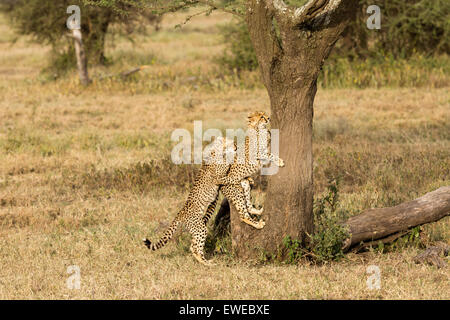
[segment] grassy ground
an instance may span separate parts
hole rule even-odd
[[[267,94],[257,81],[257,73],[250,74],[245,78],[255,86],[242,85],[242,79],[222,73],[213,60],[224,49],[216,26],[229,20],[228,15],[214,14],[210,17],[198,17],[179,30],[172,27],[184,20],[180,14],[165,18],[162,31],[138,37],[134,45],[120,38],[109,44],[107,53],[115,63],[108,68],[91,68],[95,83],[88,89],[79,88],[75,75],[50,82],[38,72],[45,66],[48,49],[21,39],[12,46],[9,41],[15,37],[4,21],[0,19],[0,298],[64,298],[227,299],[377,298],[388,299],[450,299],[449,269],[415,264],[411,260],[421,249],[417,246],[407,246],[385,253],[374,250],[358,255],[350,254],[342,261],[319,266],[303,263],[298,265],[247,263],[238,262],[226,254],[213,256],[217,266],[210,268],[197,264],[188,252],[189,240],[185,234],[179,235],[164,249],[152,254],[141,243],[141,237],[158,237],[184,202],[194,170],[191,166],[178,167],[167,162],[172,146],[170,135],[175,128],[193,129],[193,120],[203,120],[204,128],[243,128],[246,114],[253,110],[270,110]],[[341,206],[353,214],[367,208],[394,205],[450,183],[450,112],[448,87],[430,88],[339,89],[319,90],[316,98],[314,132],[315,190],[318,197],[325,191],[328,179],[340,177]],[[450,220],[446,220],[422,228],[421,243],[428,244],[437,241],[450,241]],[[143,64],[152,66],[125,82],[115,78],[98,79],[101,75],[117,73]],[[381,290],[369,290],[366,285],[368,265],[378,265],[381,271]],[[81,270],[81,290],[69,290],[66,285],[67,267],[77,265]]]

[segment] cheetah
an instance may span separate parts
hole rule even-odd
[[[245,140],[245,154],[244,163],[241,161],[235,161],[231,166],[227,176],[217,179],[221,185],[220,190],[224,195],[236,208],[242,221],[256,228],[261,229],[265,224],[264,220],[255,221],[250,214],[257,215],[261,215],[263,209],[257,209],[252,206],[250,195],[250,190],[252,182],[251,175],[260,171],[263,165],[268,161],[276,163],[280,167],[284,167],[284,162],[281,158],[267,151],[270,140],[270,135],[268,129],[270,123],[270,119],[266,113],[258,111],[248,114],[248,134]],[[236,200],[240,198],[240,190],[239,186],[242,187],[245,198],[245,204]]]
[[[145,245],[153,251],[162,248],[171,238],[180,225],[184,224],[192,236],[192,241],[190,250],[196,259],[201,263],[207,265],[213,265],[210,261],[206,260],[204,256],[204,247],[207,234],[207,229],[206,225],[217,203],[219,188],[217,181],[220,177],[225,177],[230,167],[229,163],[222,160],[223,164],[218,161],[205,161],[196,177],[194,184],[183,207],[159,241],[154,243],[147,239],[143,240]],[[223,155],[223,148],[226,150],[225,154],[236,151],[236,145],[233,140],[219,137],[214,140],[211,146],[211,159],[218,155]],[[241,187],[233,198],[236,202],[245,204],[246,195],[244,195]],[[203,215],[208,204],[208,209],[205,215]]]

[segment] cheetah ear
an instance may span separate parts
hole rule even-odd
[[[266,119],[270,118],[269,117],[269,116],[266,112],[262,111],[259,112],[260,117],[262,117]]]
[[[247,124],[249,125],[253,124],[258,121],[259,117],[259,112],[252,112],[248,114],[247,120]]]
[[[248,119],[253,118],[258,118],[258,119],[262,117],[268,118],[266,117],[268,117],[267,113],[266,113],[263,111],[254,111],[256,112],[252,112],[248,114]]]

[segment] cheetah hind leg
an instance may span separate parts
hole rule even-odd
[[[204,247],[206,239],[207,231],[207,227],[203,224],[199,231],[196,234],[192,233],[192,240],[190,248],[190,250],[196,260],[202,264],[208,266],[212,266],[215,264],[208,260],[204,257]]]
[[[205,259],[204,255],[198,253],[193,247],[193,245],[191,245],[190,250],[196,260],[202,264],[207,266],[211,266],[214,265],[213,263]]]
[[[251,187],[254,183],[253,179],[251,178],[247,178],[243,180],[242,179],[241,184],[245,197],[248,212],[253,215],[261,216],[259,215],[261,215],[263,211],[263,207],[259,208],[261,209],[256,209],[253,205],[251,201]]]

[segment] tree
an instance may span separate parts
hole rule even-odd
[[[281,0],[224,0],[217,2],[210,0],[139,0],[132,2],[125,0],[84,0],[90,3],[113,7],[121,3],[132,4],[137,7],[149,9],[156,13],[172,12],[200,4],[209,6],[205,13],[220,9],[243,18],[247,25],[252,43],[256,54],[263,81],[270,99],[271,109],[272,127],[280,129],[280,157],[285,160],[286,166],[275,175],[269,177],[265,206],[266,226],[260,231],[240,222],[237,212],[224,201],[216,222],[227,221],[225,212],[231,210],[232,245],[234,253],[239,257],[245,259],[260,257],[261,253],[278,256],[286,238],[291,239],[306,246],[314,230],[313,217],[313,172],[312,139],[313,106],[317,87],[317,80],[320,70],[335,44],[350,21],[354,21],[360,0],[290,0],[288,4]],[[362,240],[374,240],[379,238],[373,234],[387,235],[379,231],[389,225],[389,232],[398,233],[413,226],[438,220],[449,215],[449,205],[448,188],[442,188],[417,200],[397,207],[365,212],[358,216],[347,221],[346,225],[352,231],[357,230],[368,233]],[[351,234],[342,249],[347,250],[359,238]],[[391,217],[387,220],[382,217],[386,212]],[[415,210],[414,214],[410,214],[411,207]],[[426,215],[426,219],[421,218],[422,213]]]
[[[30,35],[37,42],[51,45],[52,53],[50,62],[52,71],[63,71],[76,65],[74,41],[66,36],[69,32],[65,23],[69,17],[66,10],[71,5],[79,6],[81,10],[81,32],[87,61],[91,64],[105,64],[107,60],[105,54],[105,38],[112,24],[117,23],[125,27],[127,32],[132,32],[139,23],[141,18],[150,23],[159,23],[159,19],[155,19],[155,16],[144,10],[139,12],[134,6],[124,3],[114,7],[99,8],[88,1],[78,0],[0,0],[0,12],[5,12],[18,35]],[[127,10],[127,15],[123,14],[123,10]]]
[[[384,54],[389,53],[396,57],[408,57],[418,52],[430,55],[438,53],[448,53],[450,49],[448,40],[450,31],[449,17],[450,11],[450,2],[445,0],[437,0],[433,1],[421,0],[358,0],[360,9],[356,13],[356,19],[349,24],[344,32],[342,41],[339,50],[341,55],[355,54],[361,56],[378,53]],[[371,5],[378,5],[382,13],[382,28],[376,31],[367,29],[365,22],[368,16],[366,10]]]
[[[265,208],[267,223],[265,228],[257,231],[248,226],[233,222],[233,218],[238,214],[232,214],[232,235],[234,252],[238,257],[249,258],[258,256],[262,250],[270,254],[277,252],[286,236],[305,242],[313,231],[313,180],[312,135],[313,103],[317,88],[317,77],[322,66],[340,35],[356,10],[357,0],[311,0],[299,7],[287,4],[282,0],[257,0],[216,2],[209,0],[200,0],[146,1],[135,1],[139,5],[148,6],[161,11],[173,11],[199,4],[207,5],[211,10],[220,9],[244,18],[248,26],[252,43],[256,53],[264,84],[270,97],[272,126],[280,129],[280,157],[285,160],[286,166],[275,175],[269,178],[269,185],[265,203]],[[103,0],[99,4],[114,5],[119,1]]]
[[[67,51],[74,52],[67,49],[67,44],[72,44],[71,40],[64,37],[69,31],[66,25],[66,21],[69,16],[65,10],[71,5],[78,5],[81,9],[81,29],[88,55],[89,61],[96,64],[105,62],[104,47],[105,36],[109,26],[114,20],[114,15],[112,10],[107,10],[94,7],[84,6],[82,2],[78,0],[72,1],[65,0],[61,1],[39,0],[24,1],[22,0],[11,0],[2,7],[2,11],[6,12],[16,32],[21,35],[31,35],[35,41],[51,45],[54,51]],[[74,56],[71,60],[75,61]]]
[[[347,26],[335,46],[327,63],[329,66],[335,63],[337,59],[346,58],[359,64],[359,60],[372,58],[374,62],[378,62],[387,55],[400,59],[404,59],[416,54],[425,55],[448,54],[450,50],[449,34],[450,30],[450,2],[445,0],[428,1],[424,0],[358,0],[358,7],[354,17]],[[222,28],[222,33],[227,42],[223,55],[219,60],[220,64],[232,70],[253,70],[258,67],[253,47],[250,40],[247,26],[244,21],[233,22]],[[379,5],[381,12],[381,29],[368,29],[366,22],[371,15],[366,10],[372,5]]]
[[[88,74],[87,61],[83,42],[80,21],[80,16],[79,7],[73,6],[68,8],[68,12],[71,12],[71,10],[74,10],[75,14],[68,19],[67,25],[72,31],[72,36],[74,40],[75,52],[76,53],[77,65],[78,70],[81,84],[86,86],[90,84],[91,81]]]
[[[317,79],[321,68],[337,40],[356,11],[357,0],[312,0],[300,7],[289,6],[281,0],[250,0],[247,5],[246,20],[261,70],[263,82],[269,94],[273,127],[280,129],[280,157],[285,160],[286,166],[275,175],[269,177],[269,181],[265,204],[265,211],[268,217],[266,226],[260,233],[245,226],[234,226],[232,213],[232,235],[235,244],[234,249],[239,257],[256,257],[260,250],[249,250],[249,248],[261,249],[270,254],[275,254],[280,248],[285,237],[296,239],[305,244],[309,241],[308,234],[313,234],[313,172],[312,139],[313,105],[317,87]],[[236,241],[240,234],[239,245]]]

